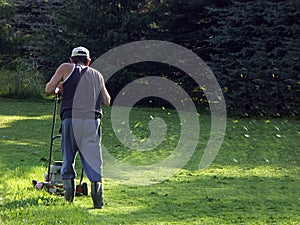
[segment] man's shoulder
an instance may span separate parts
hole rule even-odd
[[[100,73],[98,70],[92,67],[89,67],[90,70],[97,73]]]
[[[89,71],[100,76],[102,76],[101,71],[100,73],[97,69],[90,67],[89,66]]]
[[[74,64],[70,63],[63,63],[59,66],[65,68],[73,68],[74,66]]]
[[[59,66],[59,70],[61,71],[65,74],[71,72],[73,69],[74,65],[70,63],[63,63]]]
[[[73,69],[73,67],[74,65],[70,63],[63,63],[58,67],[57,72],[57,73],[62,74],[64,79],[66,79],[69,75]]]

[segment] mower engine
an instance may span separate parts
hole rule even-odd
[[[49,193],[63,195],[63,188],[61,172],[62,165],[62,161],[56,161],[55,160],[54,165],[50,165],[49,172],[45,172],[44,174],[44,178],[45,182],[41,182],[33,181],[33,185],[34,184],[36,188],[41,189],[44,187],[48,190]]]
[[[47,179],[48,177],[48,173],[45,173],[44,176],[45,180],[49,180],[50,184],[53,185],[62,185],[62,180],[61,171],[62,165],[62,161],[55,161],[53,166],[52,164],[50,167],[49,179]]]

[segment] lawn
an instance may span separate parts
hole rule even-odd
[[[73,204],[66,203],[62,197],[49,194],[42,190],[36,190],[31,183],[32,179],[42,180],[47,167],[53,107],[53,102],[49,100],[31,101],[19,101],[0,98],[0,194],[1,224],[191,224],[300,224],[300,153],[299,149],[300,139],[300,121],[293,118],[260,119],[254,118],[243,119],[231,117],[227,119],[227,129],[224,142],[214,162],[205,170],[196,170],[208,140],[210,129],[210,117],[208,112],[204,111],[199,114],[201,130],[197,148],[188,163],[174,175],[160,182],[144,186],[124,184],[109,177],[104,177],[105,206],[103,210],[93,210],[91,196],[77,196]],[[152,151],[143,152],[131,150],[120,143],[116,137],[110,121],[111,108],[106,108],[103,123],[103,144],[108,152],[124,163],[134,165],[147,165],[160,161],[169,155],[178,143],[180,126],[178,115],[174,110],[164,109],[134,108],[130,115],[130,126],[134,134],[143,140],[149,136],[148,123],[152,117],[161,117],[167,125],[168,130],[162,143]],[[60,160],[59,143],[54,144],[54,158]],[[79,175],[81,167],[79,161],[75,164]],[[57,119],[57,132],[59,121]],[[88,182],[85,176],[84,181]]]

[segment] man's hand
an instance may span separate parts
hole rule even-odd
[[[56,88],[55,91],[56,94],[60,93],[63,94],[63,82],[62,81],[60,82],[59,83]]]

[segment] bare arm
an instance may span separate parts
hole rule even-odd
[[[73,65],[68,63],[63,63],[65,64],[61,64],[57,69],[55,73],[50,80],[46,85],[45,90],[46,93],[50,95],[51,94],[55,94],[55,89],[58,88],[61,90],[62,88],[62,83],[68,75],[69,75],[73,68]]]
[[[108,106],[110,105],[111,98],[104,84],[101,91],[102,99],[102,101],[103,105]]]
[[[106,88],[103,76],[100,73],[100,84],[101,90],[102,104],[105,106],[109,106],[110,104],[111,98]]]

